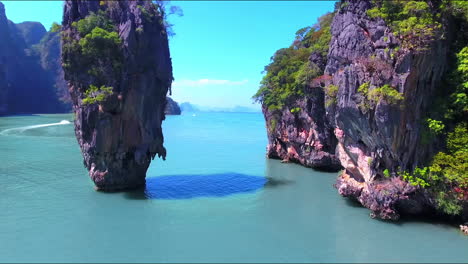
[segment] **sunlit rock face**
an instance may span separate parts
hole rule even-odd
[[[270,111],[264,106],[262,110],[265,116],[268,135],[267,157],[281,159],[284,161],[298,163],[308,167],[328,171],[337,171],[342,168],[335,154],[335,150],[337,142],[333,134],[333,130],[325,116],[324,99],[324,94],[321,88],[312,88],[306,98],[297,100],[294,106],[302,109],[299,113],[290,113],[294,107],[283,109],[280,114]]]
[[[365,12],[372,6],[371,1],[346,1],[350,4],[342,6],[335,16],[332,25],[332,36],[325,73],[332,76],[332,81],[338,88],[336,103],[326,109],[328,119],[333,123],[335,135],[338,141],[337,155],[344,169],[337,182],[336,187],[342,195],[355,198],[372,211],[373,216],[385,219],[398,219],[401,212],[418,214],[433,206],[427,196],[416,188],[398,178],[387,179],[382,171],[412,170],[416,166],[421,166],[434,155],[436,144],[421,144],[422,117],[432,102],[436,88],[447,68],[448,45],[443,40],[430,42],[425,52],[416,52],[403,49],[392,55],[388,50],[401,45],[400,40],[393,35],[391,30],[382,19],[370,19]],[[392,104],[385,100],[380,100],[376,106],[368,108],[362,106],[365,99],[358,90],[361,85],[367,83],[374,88],[389,84],[405,97],[399,104]]]
[[[337,4],[331,27],[331,39],[328,49],[328,56],[310,53],[309,61],[324,73],[307,85],[303,95],[293,101],[289,101],[282,110],[269,111],[267,106],[263,105],[269,142],[266,156],[294,162],[317,169],[336,170],[343,169],[335,185],[341,195],[355,199],[372,211],[371,216],[379,218],[397,220],[402,213],[419,214],[429,212],[436,207],[433,201],[425,191],[404,181],[397,175],[397,171],[411,171],[417,166],[423,166],[428,163],[441,146],[440,142],[435,138],[423,144],[421,134],[424,128],[424,118],[434,101],[442,79],[448,68],[449,42],[453,33],[448,28],[444,28],[445,38],[440,40],[429,40],[424,51],[402,48],[401,38],[396,37],[382,18],[371,19],[366,12],[373,7],[372,1],[352,1],[344,0]],[[401,97],[397,104],[382,96],[371,105],[367,96],[360,89],[361,85],[368,85],[367,92],[386,85]],[[326,90],[333,85],[336,89],[336,96],[332,97]],[[315,85],[318,79],[321,86]]]
[[[162,13],[158,6],[150,1],[76,1],[66,0],[64,8],[63,24],[62,57],[65,74],[73,104],[75,116],[75,133],[84,158],[84,164],[89,171],[89,175],[99,190],[110,191],[135,188],[145,185],[145,175],[150,162],[156,155],[165,159],[166,151],[163,145],[163,136],[161,125],[165,117],[166,96],[173,80],[172,68],[167,35],[164,25]],[[78,31],[79,21],[93,14],[97,14],[112,25],[105,25],[107,33],[101,30],[83,33]],[[93,34],[106,34],[111,37],[114,31],[119,39],[112,39],[112,49],[100,46],[99,37],[94,39]],[[100,89],[93,93],[88,92],[92,87],[111,87],[110,92]],[[93,47],[100,51],[93,57],[87,57],[86,52],[94,52]],[[81,45],[87,37],[91,46]]]
[[[333,133],[333,127],[331,122],[326,118],[325,95],[323,88],[319,83],[312,82],[308,84],[305,90],[305,97],[297,99],[292,103],[280,111],[271,111],[264,103],[262,110],[265,118],[268,138],[267,157],[272,158],[281,159],[286,162],[293,162],[316,169],[326,171],[337,171],[342,168],[335,152],[337,141]],[[316,66],[322,73],[325,67],[326,58],[317,53],[312,53],[309,58],[310,63]]]

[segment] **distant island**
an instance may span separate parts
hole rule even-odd
[[[227,112],[248,113],[260,113],[261,111],[260,109],[256,109],[252,107],[241,106],[227,107],[215,107],[194,105],[194,104],[187,102],[186,102],[180,104],[180,106],[182,113],[187,112]]]

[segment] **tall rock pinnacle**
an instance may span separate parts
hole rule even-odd
[[[99,190],[109,191],[136,188],[145,184],[146,172],[151,161],[156,155],[165,158],[166,151],[163,145],[163,136],[161,124],[165,117],[166,95],[173,81],[171,61],[166,30],[164,23],[164,12],[160,6],[149,1],[78,1],[66,0],[64,8],[62,35],[62,58],[65,75],[72,99],[75,116],[75,133],[84,158],[84,164],[89,171],[89,175]]]

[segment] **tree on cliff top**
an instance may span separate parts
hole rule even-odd
[[[278,50],[271,59],[271,63],[265,67],[266,74],[261,81],[260,88],[253,97],[254,100],[261,103],[271,111],[280,110],[284,108],[291,100],[304,95],[304,91],[309,85],[311,80],[316,77],[323,74],[319,66],[309,61],[310,54],[315,53],[325,57],[328,52],[329,43],[331,39],[331,34],[330,30],[333,13],[329,13],[320,17],[318,23],[311,27],[307,27],[297,30],[295,39],[290,47]]]
[[[171,37],[175,36],[175,33],[173,29],[173,24],[169,23],[169,18],[171,15],[182,16],[184,15],[183,12],[182,8],[179,6],[169,5],[170,1],[164,0],[156,0],[158,1],[153,1],[158,7],[163,18],[163,23],[166,29],[166,32],[169,37]]]

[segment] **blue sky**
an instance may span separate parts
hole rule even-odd
[[[224,107],[230,107],[238,105],[259,108],[252,104],[251,96],[257,91],[264,67],[270,60],[275,51],[291,44],[298,29],[315,24],[318,17],[333,10],[334,1],[172,1],[172,4],[182,7],[184,16],[180,17],[173,16],[169,19],[174,25],[175,36],[170,39],[170,45],[174,71],[173,98],[179,102],[189,102],[203,106]],[[16,23],[24,21],[39,21],[48,29],[53,21],[62,22],[62,1],[2,1],[5,5],[8,18]]]

